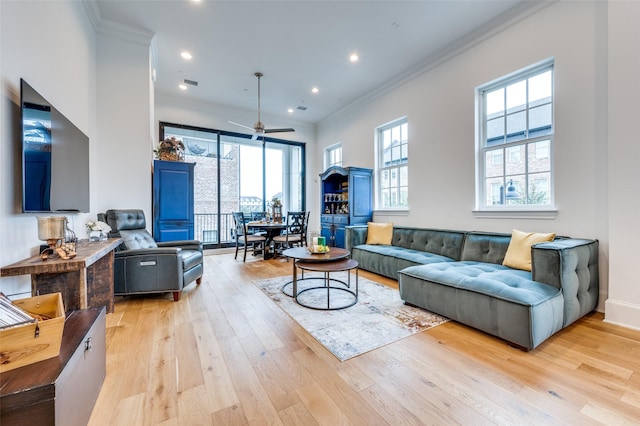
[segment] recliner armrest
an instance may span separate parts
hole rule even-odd
[[[166,248],[173,247],[180,248],[184,250],[192,250],[203,251],[203,245],[200,241],[196,240],[178,240],[174,241],[162,242],[157,242],[157,246],[160,248]]]
[[[140,249],[130,250],[126,250],[115,252],[115,257],[117,258],[137,256],[148,255],[173,255],[178,256],[182,249],[178,247],[170,247],[162,248],[158,248]]]

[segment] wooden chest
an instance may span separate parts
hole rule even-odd
[[[65,321],[59,356],[19,368],[0,374],[0,422],[1,426],[18,425],[59,425],[70,426],[87,424],[106,374],[106,349],[105,344],[106,324],[105,307],[69,312]]]

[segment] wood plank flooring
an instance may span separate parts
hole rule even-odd
[[[594,424],[623,425],[640,424],[640,332],[602,322],[603,314],[593,313],[552,337],[537,349],[527,353],[510,347],[503,341],[452,321],[344,362],[339,361],[251,283],[255,280],[291,274],[291,264],[281,259],[265,261],[250,256],[246,263],[234,260],[232,254],[206,255],[204,282],[187,286],[179,302],[173,302],[171,295],[117,298],[114,313],[107,315],[107,374],[89,425],[449,425],[585,425]],[[397,288],[397,282],[361,271],[362,276]]]

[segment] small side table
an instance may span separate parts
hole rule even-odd
[[[358,262],[352,259],[341,259],[336,261],[326,262],[312,262],[300,260],[296,261],[296,267],[304,271],[322,272],[324,285],[306,288],[298,292],[295,296],[296,302],[302,306],[312,309],[321,310],[338,310],[347,308],[356,304],[358,300]],[[300,300],[300,296],[310,291],[326,291],[326,307],[310,304]],[[352,296],[351,301],[335,306],[331,306],[331,291],[345,292]],[[347,283],[329,277],[332,272],[342,272],[347,271]],[[355,289],[351,290],[351,275],[350,271],[355,269]],[[331,286],[332,281],[339,283],[337,286]],[[342,283],[344,287],[340,286]]]

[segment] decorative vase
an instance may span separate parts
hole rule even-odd
[[[107,236],[103,231],[99,230],[95,231],[90,231],[89,234],[89,241],[92,242],[106,241],[107,240]]]

